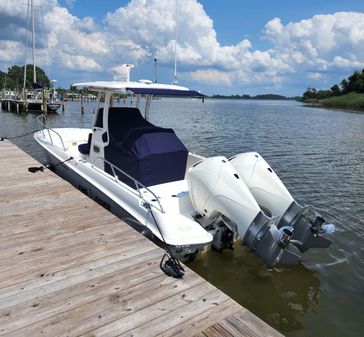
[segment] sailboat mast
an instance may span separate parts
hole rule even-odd
[[[27,2],[27,14],[26,29],[25,46],[25,64],[24,71],[23,86],[23,90],[25,90],[26,85],[27,67],[27,58],[28,40],[28,33],[29,11],[30,2],[29,4],[29,0]]]
[[[174,70],[174,77],[173,84],[177,84],[177,21],[178,23],[177,14],[178,0],[175,0],[175,46],[174,51],[175,55]]]
[[[33,0],[31,0],[31,9],[32,27],[32,49],[33,67],[33,82],[36,83],[36,73],[35,56],[35,30],[34,15],[34,11]]]

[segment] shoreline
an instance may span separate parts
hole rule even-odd
[[[304,107],[319,108],[329,110],[327,109],[332,110],[339,111],[356,113],[360,114],[364,114],[364,109],[359,109],[351,108],[343,106],[333,106],[325,105],[318,103],[310,103],[302,102],[304,105]]]
[[[302,101],[303,104],[315,107],[320,107],[332,109],[338,109],[348,111],[352,111],[357,112],[364,113],[364,94],[360,93],[352,92],[347,94],[339,96],[335,96],[318,100],[319,99],[311,99]]]

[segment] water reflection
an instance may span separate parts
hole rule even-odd
[[[293,266],[268,270],[255,255],[246,248],[235,242],[234,250],[221,253],[212,251],[200,256],[188,266],[210,282],[217,285],[221,290],[253,312],[259,312],[259,316],[269,324],[282,332],[297,330],[302,330],[304,327],[300,319],[302,315],[311,310],[318,304],[320,296],[320,280],[315,273],[301,264]]]

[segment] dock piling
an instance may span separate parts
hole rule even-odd
[[[84,101],[84,97],[82,92],[81,95],[81,113],[83,116],[84,112],[84,105],[83,107]]]
[[[43,104],[42,102],[43,109],[43,113],[46,117],[48,112],[47,105],[47,100],[45,91],[43,88],[42,93]]]

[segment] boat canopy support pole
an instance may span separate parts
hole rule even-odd
[[[105,94],[104,102],[103,115],[103,129],[107,129],[108,123],[108,117],[109,113],[110,101],[112,94],[112,92],[108,91],[106,91]]]
[[[102,92],[100,91],[99,90],[98,95],[96,107],[96,111],[94,111],[93,120],[93,125],[94,127],[97,119],[97,116],[99,112],[101,101],[102,96]]]
[[[151,104],[152,96],[151,94],[147,94],[146,97],[145,114],[145,118],[148,122],[149,118],[149,113]]]
[[[140,100],[141,96],[142,95],[138,94],[136,96],[136,108],[140,109],[139,108],[140,104]]]

